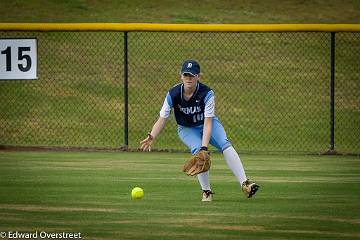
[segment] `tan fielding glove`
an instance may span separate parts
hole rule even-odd
[[[186,162],[183,168],[183,172],[184,172],[189,176],[193,176],[203,172],[209,171],[211,164],[209,153],[207,150],[200,150],[197,154],[193,155],[191,159]]]

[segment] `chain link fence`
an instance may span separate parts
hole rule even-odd
[[[179,73],[182,62],[189,58],[198,60],[202,70],[201,81],[210,86],[216,94],[216,114],[222,122],[230,140],[238,151],[265,152],[324,152],[329,149],[330,135],[330,33],[319,32],[236,33],[152,32],[128,32],[128,116],[126,116],[124,96],[124,32],[5,32],[0,33],[1,38],[20,37],[34,37],[38,38],[39,79],[32,81],[0,81],[0,145],[13,146],[38,146],[116,148],[124,145],[124,137],[128,131],[128,146],[135,149],[157,119],[166,93],[174,85],[180,82]],[[336,33],[335,76],[335,148],[338,152],[360,153],[360,44],[360,33]],[[154,147],[158,149],[177,150],[188,150],[177,137],[176,124],[172,115],[163,131],[156,140]],[[124,128],[124,119],[128,119],[128,130]]]
[[[29,81],[0,81],[0,89],[1,93],[0,100],[0,145],[22,146],[98,147],[113,147],[121,145],[123,131],[122,127],[123,111],[123,77],[122,73],[123,58],[122,33],[104,32],[0,32],[1,38],[22,38],[33,37],[38,39],[38,79]]]

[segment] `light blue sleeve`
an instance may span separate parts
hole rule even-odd
[[[169,91],[166,96],[166,99],[168,103],[171,108],[173,107],[173,104]]]
[[[168,118],[171,112],[172,106],[173,108],[173,103],[170,95],[169,92],[168,92],[164,100],[163,106],[162,107],[160,111],[160,117],[167,118]]]
[[[215,96],[215,95],[213,91],[214,90],[212,90],[208,92],[206,96],[204,101],[206,106],[207,102],[208,104],[209,99],[212,99],[210,98]]]
[[[204,115],[206,117],[215,117],[215,95],[213,91],[212,90],[208,92],[204,100],[205,104]]]

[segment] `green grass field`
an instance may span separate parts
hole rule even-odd
[[[248,176],[256,180],[262,186],[254,199],[244,199],[239,186],[219,154],[212,154],[213,164],[211,173],[212,187],[216,194],[213,203],[200,203],[200,192],[196,177],[188,177],[179,170],[189,154],[165,153],[142,153],[66,152],[0,152],[0,232],[42,232],[80,232],[83,239],[246,239],[360,239],[360,162],[358,157],[330,156],[242,155],[242,160],[246,168]],[[141,186],[145,191],[145,196],[142,200],[136,201],[130,199],[130,190],[136,186]]]
[[[260,2],[253,0],[200,1],[188,0],[179,1],[169,0],[155,0],[147,1],[135,0],[131,1],[121,0],[88,1],[84,0],[61,1],[51,0],[30,0],[26,1],[16,0],[2,0],[0,7],[0,21],[7,22],[139,22],[184,23],[358,23],[360,15],[360,5],[358,0],[333,0],[329,1],[325,0],[308,1],[280,0],[269,0]]]

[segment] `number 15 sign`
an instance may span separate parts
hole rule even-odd
[[[0,80],[23,79],[37,79],[37,39],[0,39]]]

